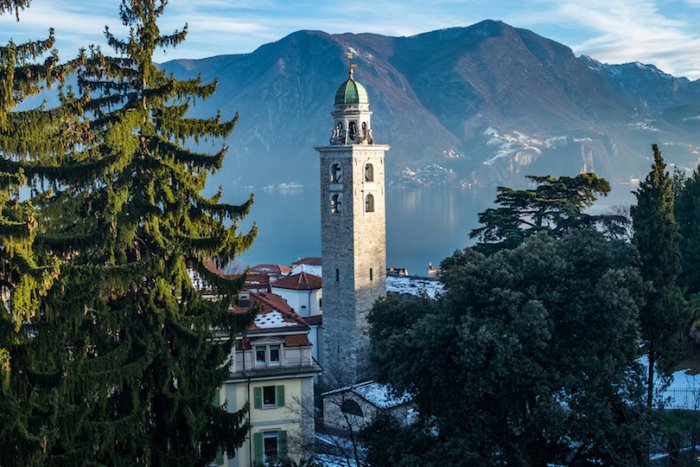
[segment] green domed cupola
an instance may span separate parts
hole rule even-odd
[[[352,53],[348,54],[349,64],[348,79],[339,86],[335,95],[334,105],[335,109],[331,114],[334,120],[334,126],[330,140],[330,144],[339,146],[361,144],[375,144],[371,128],[371,112],[369,106],[368,94],[364,86],[354,80],[353,73],[357,65],[352,62]]]
[[[354,80],[351,76],[348,80],[341,84],[336,93],[335,98],[335,105],[354,104],[368,104],[368,96],[364,86]]]

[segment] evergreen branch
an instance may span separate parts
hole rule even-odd
[[[235,205],[218,202],[218,196],[208,199],[197,195],[195,199],[197,208],[205,211],[213,215],[221,218],[226,217],[232,219],[240,219],[246,216],[250,211],[254,202],[254,195],[251,193],[249,198],[242,205]]]
[[[238,113],[236,113],[233,119],[222,123],[218,113],[215,118],[201,119],[182,119],[176,122],[161,122],[163,134],[167,137],[174,137],[181,141],[190,138],[198,143],[204,134],[208,137],[227,137],[233,130],[238,120]]]
[[[166,156],[172,156],[176,161],[184,163],[191,167],[208,170],[220,169],[225,155],[228,149],[225,145],[219,152],[213,155],[194,152],[172,143],[161,138],[150,138],[152,152]]]

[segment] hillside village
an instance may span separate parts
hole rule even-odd
[[[255,313],[254,322],[237,340],[231,355],[230,377],[218,393],[215,404],[225,404],[232,412],[250,403],[250,435],[247,442],[238,450],[236,459],[218,458],[219,465],[252,465],[254,460],[291,457],[298,460],[313,454],[333,465],[333,458],[343,455],[348,430],[359,430],[378,411],[389,411],[402,420],[410,420],[410,400],[392,396],[386,387],[370,380],[320,393],[324,362],[322,350],[323,326],[322,258],[306,257],[287,265],[261,264],[250,267],[245,274],[245,283],[231,307],[234,313]],[[425,295],[434,298],[443,288],[436,278],[406,275],[387,270],[387,294]],[[234,280],[240,278],[240,274],[227,274],[210,261],[205,264],[209,271],[223,278]],[[207,295],[207,284],[194,272],[190,271],[193,283]]]

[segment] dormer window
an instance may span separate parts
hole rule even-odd
[[[368,194],[365,199],[365,212],[374,212],[374,198],[372,194]]]
[[[281,361],[281,347],[278,343],[273,345],[255,345],[255,362],[256,366],[273,366],[280,365]]]
[[[331,183],[340,183],[340,182],[342,175],[342,168],[340,164],[341,163],[333,163],[331,167]]]
[[[365,166],[365,175],[364,173],[365,182],[373,182],[374,180],[374,174],[373,165],[369,163],[368,162]]]

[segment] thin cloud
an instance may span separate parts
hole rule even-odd
[[[456,26],[467,26],[487,18],[502,20],[516,27],[524,27],[569,46],[578,54],[587,54],[603,62],[614,63],[637,61],[654,64],[672,74],[700,78],[700,31],[695,26],[700,20],[700,0],[684,0],[670,4],[661,0],[530,0],[525,2],[512,0],[493,1],[489,0],[396,0],[356,0],[349,2],[341,0],[171,0],[160,27],[166,32],[181,28],[185,23],[189,24],[189,39],[176,49],[167,51],[170,58],[200,58],[217,54],[250,52],[264,43],[274,41],[300,29],[316,29],[332,33],[347,32],[367,32],[399,36]],[[117,17],[119,0],[105,0],[98,2],[59,0],[34,0],[30,8],[22,13],[20,23],[15,23],[13,15],[0,16],[0,44],[12,37],[17,40],[43,37],[50,26],[56,27],[57,45],[63,56],[70,56],[80,48],[92,43],[103,44],[103,26],[108,24],[115,33],[125,32]]]

